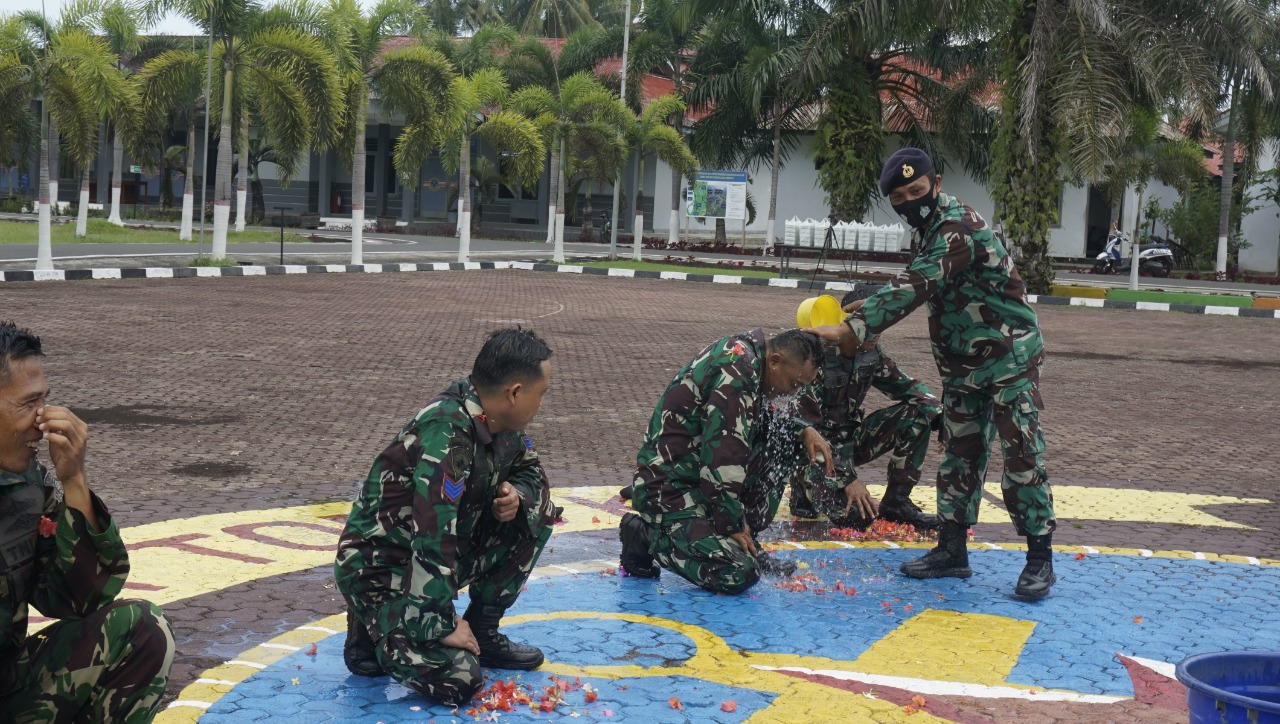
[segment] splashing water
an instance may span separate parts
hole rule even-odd
[[[799,398],[795,395],[785,395],[768,400],[765,418],[764,483],[771,488],[778,487],[785,487],[790,481],[800,463],[803,451],[797,437]]]

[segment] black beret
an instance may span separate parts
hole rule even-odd
[[[882,170],[879,183],[882,194],[886,196],[895,188],[909,183],[934,171],[934,167],[930,158],[922,149],[907,147],[897,151],[889,157]]]

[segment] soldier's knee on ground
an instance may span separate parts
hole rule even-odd
[[[718,567],[713,571],[709,571],[710,575],[700,583],[701,587],[712,592],[732,595],[742,593],[757,583],[760,578],[759,566],[755,558],[744,555],[741,561],[736,561],[732,564],[726,564]]]
[[[394,679],[405,686],[431,699],[450,704],[466,703],[484,684],[483,674],[478,657],[466,650],[436,645],[421,646],[410,642],[401,631],[395,630],[376,641],[375,650],[379,665]]]

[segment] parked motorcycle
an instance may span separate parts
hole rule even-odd
[[[1123,254],[1122,249],[1130,243],[1127,233],[1116,231],[1109,236],[1105,249],[1097,257],[1092,271],[1098,274],[1129,273],[1132,263],[1131,254]],[[1175,266],[1173,252],[1165,245],[1159,243],[1139,244],[1139,274],[1160,277],[1169,277]]]

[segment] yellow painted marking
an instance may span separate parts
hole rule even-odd
[[[1056,517],[1085,520],[1138,522],[1161,524],[1177,524],[1252,530],[1256,528],[1220,518],[1198,509],[1203,506],[1226,505],[1262,505],[1274,502],[1267,499],[1127,489],[1053,485],[1054,505]]]
[[[1034,622],[992,615],[938,610],[927,610],[906,620],[896,629],[875,643],[853,662],[851,668],[856,671],[903,677],[981,684],[991,686],[1009,686],[1006,682],[1035,626]]]

